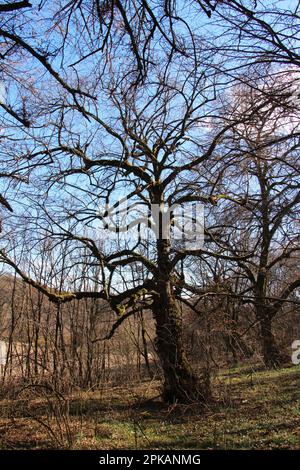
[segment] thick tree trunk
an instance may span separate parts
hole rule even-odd
[[[269,368],[275,368],[281,365],[284,361],[284,356],[280,352],[273,334],[272,329],[272,318],[266,314],[260,321],[261,332],[262,352],[265,365]]]
[[[156,321],[156,348],[164,374],[163,395],[164,402],[170,403],[179,402],[179,403],[200,402],[208,401],[209,393],[209,384],[207,379],[205,383],[201,383],[194,373],[187,359],[184,351],[182,334],[181,321],[177,303],[169,292],[167,296],[159,299],[153,309],[154,316]]]
[[[258,272],[256,290],[256,316],[260,323],[260,328],[262,352],[264,363],[267,368],[276,368],[281,365],[284,361],[283,355],[280,352],[272,331],[272,320],[274,317],[275,313],[272,306],[266,303],[268,278],[266,268],[265,268],[268,259],[269,241],[269,236],[268,232],[265,236],[265,246],[262,254],[260,271]],[[266,226],[267,228],[267,222],[265,221]],[[268,217],[266,214],[264,217]]]
[[[160,240],[157,242],[158,250],[158,273],[156,281],[157,288],[155,297],[152,306],[154,318],[156,322],[156,348],[164,374],[163,395],[164,402],[171,403],[177,402],[182,403],[207,401],[210,395],[209,390],[209,379],[208,377],[200,381],[194,373],[189,363],[184,351],[181,321],[181,317],[178,304],[174,294],[174,289],[171,280],[171,272],[169,260],[169,243],[165,240]]]
[[[178,303],[175,297],[174,286],[172,280],[173,268],[170,257],[170,220],[166,220],[163,213],[164,207],[164,187],[157,182],[153,187],[151,191],[151,203],[160,206],[160,210],[152,214],[156,228],[157,268],[154,278],[156,286],[153,296],[152,312],[156,323],[156,349],[161,365],[164,377],[162,399],[168,403],[181,403],[204,402],[209,398],[209,380],[208,373],[204,380],[200,380],[194,373],[189,363],[184,351],[181,318]]]

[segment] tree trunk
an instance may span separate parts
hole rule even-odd
[[[272,319],[269,315],[265,315],[261,320],[260,324],[261,328],[261,333],[262,349],[263,357],[265,365],[269,368],[275,368],[281,365],[284,361],[284,357],[280,352],[275,340],[274,336],[272,332]]]
[[[202,385],[193,372],[184,352],[180,316],[176,300],[172,298],[172,295],[168,295],[164,298],[161,298],[153,308],[153,311],[156,322],[156,349],[163,371],[164,377],[163,392],[162,396],[164,401],[168,403],[172,403],[177,402],[182,403],[206,401],[209,395],[209,388],[208,383]]]
[[[171,280],[171,272],[169,260],[168,241],[164,240],[157,241],[158,251],[158,275],[156,281],[156,295],[153,301],[152,309],[156,325],[156,349],[163,371],[164,377],[163,392],[162,396],[165,402],[170,403],[178,402],[181,403],[202,402],[207,401],[210,395],[209,384],[209,377],[205,377],[201,382],[196,376],[192,370],[184,351],[181,323],[181,316]]]
[[[209,375],[207,373],[203,384],[194,373],[189,363],[184,350],[180,310],[175,296],[173,280],[172,279],[174,268],[171,261],[170,252],[171,245],[170,240],[170,219],[163,214],[165,206],[163,190],[165,188],[158,183],[151,188],[151,203],[160,207],[159,211],[152,211],[152,215],[156,229],[157,268],[154,273],[155,291],[153,295],[152,311],[156,324],[156,335],[155,346],[163,372],[164,377],[162,397],[165,402],[170,403],[181,403],[204,402],[209,398]]]

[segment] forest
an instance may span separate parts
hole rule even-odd
[[[299,152],[300,146],[300,2],[291,0],[72,0],[0,1],[0,430],[0,450],[208,450],[300,450],[299,366],[300,362],[300,276],[299,272],[300,206]]]

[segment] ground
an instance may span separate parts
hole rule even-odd
[[[65,397],[51,393],[43,387],[30,387],[24,390],[13,399],[0,401],[0,449],[34,449],[57,448],[88,449],[276,449],[300,449],[300,393],[299,367],[293,367],[272,371],[259,370],[243,367],[220,372],[214,379],[214,402],[202,409],[198,406],[164,406],[158,398],[159,383],[155,381],[136,384],[131,387],[114,388],[104,391],[82,392]]]

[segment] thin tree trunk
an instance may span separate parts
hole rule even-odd
[[[152,371],[149,359],[148,347],[147,345],[146,334],[145,323],[143,313],[144,312],[140,310],[139,315],[141,330],[141,335],[143,350],[143,355],[145,362],[146,367],[149,377],[152,379],[154,375]]]

